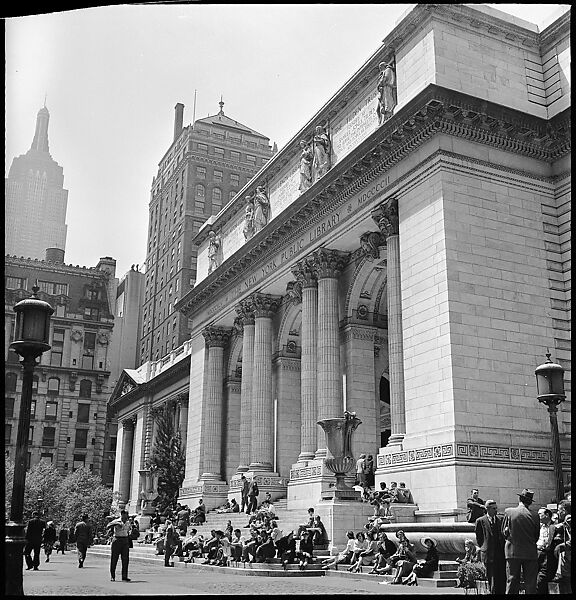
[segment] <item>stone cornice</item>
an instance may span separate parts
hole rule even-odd
[[[565,36],[569,35],[570,31],[571,15],[571,10],[569,10],[543,30],[540,35],[540,48],[541,54],[543,54]]]
[[[12,255],[5,255],[5,266],[12,266],[25,267],[39,269],[52,273],[56,273],[69,275],[71,274],[85,276],[91,276],[95,278],[108,279],[109,277],[108,273],[95,267],[87,267],[83,266],[52,262],[43,260]]]
[[[431,84],[380,127],[309,189],[283,211],[282,218],[276,219],[252,238],[179,301],[174,308],[190,316],[194,311],[230,285],[243,272],[258,265],[272,251],[280,247],[314,222],[331,213],[336,207],[435,135],[442,133],[547,162],[553,162],[570,151],[571,129],[570,108],[564,111],[549,121],[465,94]]]

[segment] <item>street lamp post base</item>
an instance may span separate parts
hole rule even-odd
[[[5,596],[23,596],[23,552],[26,541],[24,534],[24,524],[10,521],[5,524]]]

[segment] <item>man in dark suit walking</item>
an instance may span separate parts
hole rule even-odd
[[[506,587],[506,562],[504,550],[505,539],[502,534],[502,518],[497,515],[497,504],[495,500],[487,500],[485,504],[486,514],[476,520],[475,525],[476,540],[481,552],[481,559],[485,566],[490,594],[504,594]]]
[[[38,511],[34,511],[27,525],[25,534],[26,542],[24,553],[27,566],[27,570],[38,570],[40,559],[40,551],[42,543],[43,533],[47,523],[41,519]],[[30,555],[34,552],[34,558]]]
[[[519,503],[517,507],[506,508],[502,526],[502,532],[506,540],[505,553],[507,564],[507,577],[506,594],[518,594],[520,585],[520,574],[523,574],[526,594],[536,594],[537,588],[538,560],[537,542],[540,534],[540,521],[538,515],[534,512],[530,511],[529,506],[533,503],[534,492],[525,488],[519,495]]]

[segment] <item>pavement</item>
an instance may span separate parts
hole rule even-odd
[[[294,578],[284,577],[251,577],[202,571],[189,564],[186,568],[169,568],[145,560],[131,559],[129,565],[129,582],[121,581],[120,560],[117,569],[115,582],[110,582],[109,557],[92,555],[89,548],[84,566],[79,570],[75,551],[57,555],[53,553],[49,563],[41,562],[39,571],[24,571],[23,577],[24,595],[29,596],[105,596],[236,595],[267,595],[271,596],[294,595],[392,595],[396,594],[409,596],[422,595],[464,595],[464,590],[452,588],[437,589],[425,587],[414,587],[379,585],[376,576],[374,581],[331,577]]]

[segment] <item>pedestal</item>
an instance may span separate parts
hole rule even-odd
[[[139,531],[142,532],[146,531],[151,528],[150,527],[151,520],[151,516],[143,514],[142,514],[138,517],[138,521]]]
[[[208,511],[219,507],[225,504],[227,499],[228,486],[226,482],[215,480],[199,480],[196,485],[180,489],[178,499],[181,505],[187,504],[192,511],[198,506],[198,500],[202,499]]]
[[[280,477],[278,473],[266,471],[248,471],[235,474],[230,480],[227,497],[230,501],[233,497],[241,507],[241,475],[244,475],[250,483],[255,478],[260,493],[257,499],[259,505],[265,497],[266,492],[269,492],[273,501],[286,496],[287,485],[288,481],[286,478]]]

